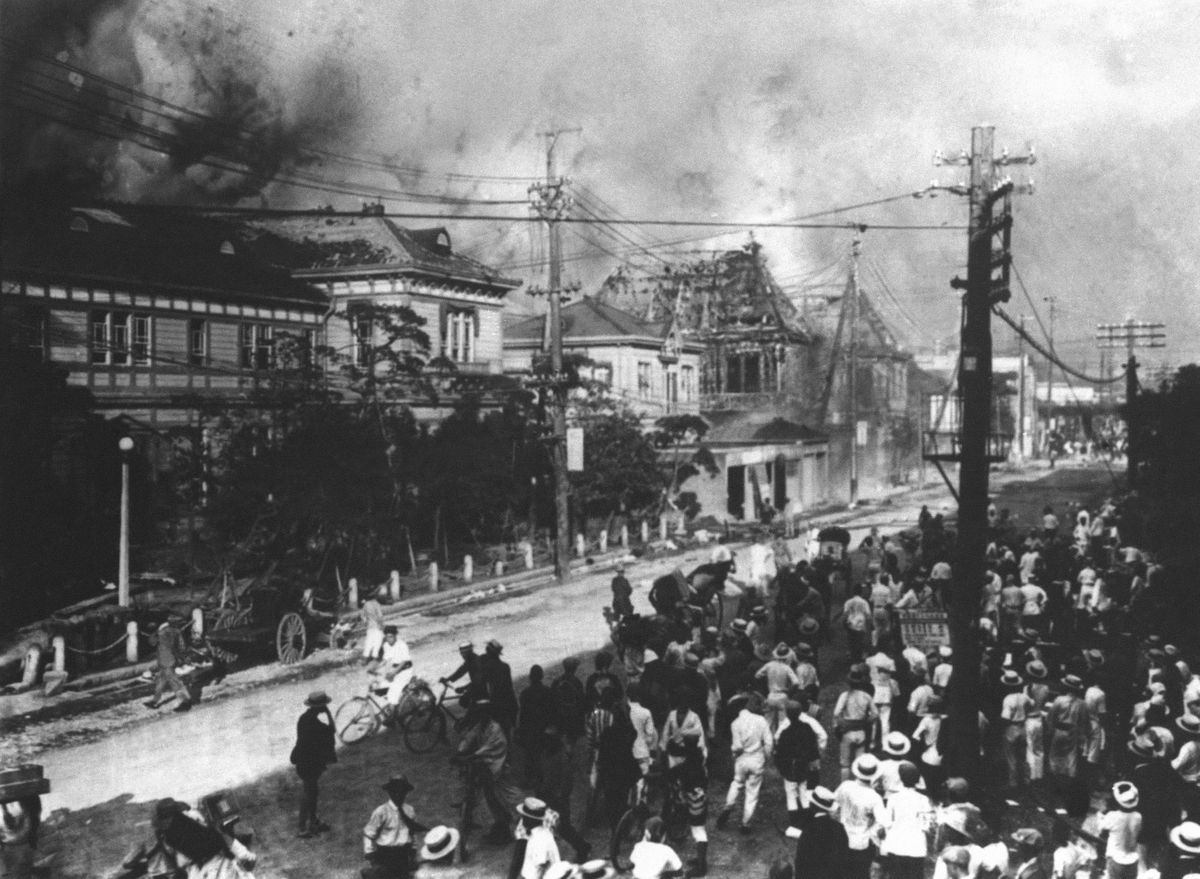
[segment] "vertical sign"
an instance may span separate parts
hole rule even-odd
[[[572,472],[582,472],[584,468],[584,431],[582,427],[569,427],[566,431],[567,457],[567,471]]]

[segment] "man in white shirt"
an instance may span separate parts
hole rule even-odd
[[[725,827],[740,795],[745,792],[741,830],[744,835],[751,832],[750,824],[756,809],[765,766],[773,751],[774,739],[767,721],[753,710],[757,705],[758,699],[750,699],[731,724],[731,749],[734,759],[734,776],[728,792],[725,805],[717,820],[718,827]]]
[[[871,627],[872,611],[871,605],[862,594],[855,594],[844,603],[841,615],[847,632],[849,657],[852,663],[860,661],[865,655],[869,632]],[[860,592],[870,588],[864,586]]]
[[[664,842],[666,830],[661,817],[653,816],[646,821],[644,839],[635,844],[630,855],[633,879],[659,879],[669,873],[674,873],[683,869],[683,864],[677,853]],[[612,876],[605,861],[584,863],[580,868],[580,875],[585,876],[595,875]],[[597,866],[603,872],[596,873]]]
[[[764,532],[760,538],[748,548],[749,562],[749,583],[758,587],[764,591],[776,574],[775,555],[771,540],[771,535]]]
[[[410,875],[413,853],[412,831],[424,831],[428,829],[416,821],[414,809],[404,801],[413,787],[404,775],[395,775],[382,787],[388,793],[388,800],[374,810],[363,830],[363,845],[364,855],[373,868],[373,873],[381,879]]]
[[[928,853],[928,832],[933,820],[933,806],[927,797],[915,789],[921,774],[913,763],[905,761],[899,764],[899,779],[901,787],[887,796],[883,819],[884,837],[879,851],[886,865],[889,879],[924,879],[924,861]]]
[[[659,736],[650,710],[641,704],[642,690],[640,683],[633,683],[628,687],[629,715],[636,735],[632,748],[634,757],[641,768],[642,776],[646,775],[658,750]]]
[[[853,777],[842,782],[835,792],[836,813],[846,832],[849,846],[847,879],[869,879],[871,865],[874,859],[875,843],[879,838],[886,818],[883,800],[872,786],[879,769],[879,761],[872,754],[863,754],[856,759],[851,768]]]
[[[380,663],[374,674],[387,683],[387,700],[393,707],[399,705],[404,689],[411,681],[413,676],[411,655],[407,644],[398,637],[398,628],[391,625],[385,627]]]
[[[777,730],[784,717],[788,692],[794,687],[799,686],[799,678],[787,660],[794,657],[789,647],[781,641],[774,650],[770,661],[763,665],[756,674],[756,678],[767,681],[766,716],[770,730]]]
[[[1021,586],[1022,602],[1022,628],[1031,628],[1041,632],[1042,617],[1048,597],[1044,589],[1034,581],[1027,581]]]

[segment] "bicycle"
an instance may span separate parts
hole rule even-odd
[[[630,808],[623,814],[614,831],[610,843],[610,860],[618,870],[624,872],[633,868],[629,857],[634,846],[644,838],[646,821],[659,813],[667,824],[669,836],[675,839],[684,829],[684,812],[675,801],[665,768],[653,766],[632,794]]]
[[[439,743],[450,743],[446,732],[449,724],[456,732],[460,732],[466,715],[465,707],[460,715],[450,709],[449,704],[458,701],[461,707],[462,690],[453,688],[449,683],[442,681],[442,691],[435,697],[428,685],[424,687],[428,694],[404,718],[402,726],[406,746],[414,753],[421,754],[429,752]],[[450,689],[455,689],[455,695],[447,697]]]
[[[380,687],[373,681],[368,684],[367,695],[350,698],[339,707],[334,717],[335,731],[344,744],[353,744],[374,733],[382,726],[402,725],[407,717],[420,710],[422,705],[434,703],[435,698],[428,684],[420,678],[415,678],[404,688],[399,705],[393,707],[384,697],[388,687]]]

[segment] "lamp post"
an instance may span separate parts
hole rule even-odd
[[[129,481],[130,453],[134,447],[134,442],[129,436],[121,438],[118,443],[121,454],[121,494],[118,584],[118,601],[120,606],[130,606],[129,562]]]

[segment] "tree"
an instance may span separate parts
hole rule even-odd
[[[578,501],[578,509],[585,516],[609,519],[616,515],[640,512],[652,508],[661,498],[665,480],[656,449],[650,439],[643,431],[638,416],[626,408],[613,409],[606,401],[598,401],[589,408],[577,401],[577,418],[584,429],[584,472],[570,474],[571,484]]]
[[[668,504],[683,511],[689,519],[699,514],[701,508],[693,492],[679,493],[680,488],[687,480],[704,472],[713,477],[720,472],[712,453],[702,442],[709,426],[700,416],[681,414],[661,417],[655,422],[656,430],[651,438],[658,448],[671,450],[670,459],[666,462],[667,474],[659,512]],[[696,447],[686,454],[682,453],[685,445]]]

